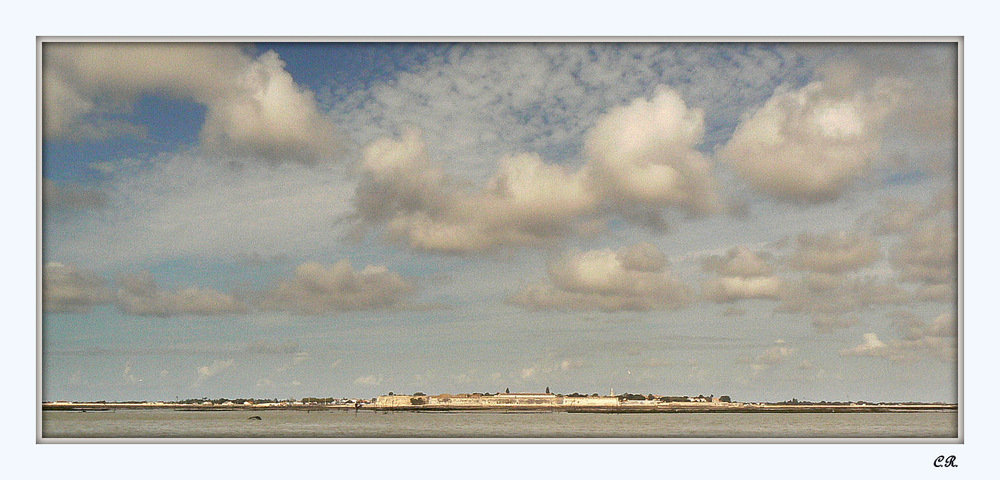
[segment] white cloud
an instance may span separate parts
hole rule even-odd
[[[216,376],[232,367],[235,363],[235,359],[228,359],[226,360],[214,360],[210,365],[202,366],[197,369],[199,383],[205,380]]]
[[[780,343],[767,349],[755,359],[759,363],[772,365],[776,364],[783,363],[784,359],[792,355],[795,351],[795,349],[782,345],[785,342],[777,342]]]
[[[707,299],[716,302],[729,302],[742,299],[780,299],[785,288],[785,282],[777,277],[722,277],[705,281],[702,286],[703,294]]]
[[[660,209],[673,206],[687,213],[704,214],[719,211],[720,205],[710,161],[695,149],[703,135],[703,112],[688,108],[677,92],[664,87],[651,99],[640,98],[625,106],[614,108],[598,120],[585,139],[588,163],[574,171],[557,163],[545,163],[537,153],[520,153],[503,157],[497,170],[478,191],[462,187],[463,181],[446,173],[443,165],[430,160],[429,147],[418,130],[408,129],[398,138],[380,137],[364,148],[355,202],[358,216],[369,222],[387,222],[391,237],[415,249],[459,253],[486,250],[503,246],[538,245],[566,235],[591,231],[594,218],[618,211],[626,218],[654,225],[661,224]]]
[[[759,373],[763,371],[773,369],[784,363],[786,359],[795,353],[797,349],[787,346],[785,340],[779,339],[770,347],[752,360],[751,366],[755,374]]]
[[[577,217],[593,211],[597,201],[583,172],[572,173],[558,165],[544,163],[538,155],[522,154],[503,159],[498,170],[480,191],[474,192],[459,187],[460,180],[445,174],[441,166],[429,161],[426,145],[417,131],[408,129],[400,138],[380,138],[365,148],[360,171],[362,177],[356,190],[355,205],[361,218],[370,222],[388,220],[391,237],[416,249],[459,253],[484,250],[506,245],[521,245],[542,243],[571,230]]]
[[[873,332],[870,332],[863,335],[864,341],[863,343],[853,348],[841,351],[841,355],[848,356],[883,356],[887,354],[889,347],[878,338],[877,334]]]
[[[704,132],[704,112],[699,109],[689,109],[679,93],[667,87],[659,87],[651,99],[639,98],[631,101],[628,105],[614,108],[599,118],[596,124],[587,134],[585,143],[587,156],[600,186],[615,204],[627,209],[633,204],[653,208],[676,206],[689,213],[710,213],[720,209],[711,162],[695,149],[702,143]]]
[[[612,311],[627,310],[645,310],[659,308],[678,308],[690,302],[690,290],[667,269],[665,260],[635,262],[636,251],[647,251],[646,255],[659,253],[655,248],[631,246],[615,252],[607,249],[582,252],[571,252],[550,263],[548,270],[550,284],[536,284],[523,289],[510,299],[512,303],[531,309],[598,310]],[[647,269],[653,265],[658,266],[655,270]]]
[[[280,282],[276,288],[264,293],[264,299],[261,304],[262,308],[270,310],[286,310],[308,315],[316,315],[334,311],[357,310],[398,307],[402,306],[403,300],[412,293],[416,287],[396,273],[389,271],[386,267],[369,265],[360,270],[355,270],[349,260],[342,260],[328,267],[312,261],[298,266],[293,279]]]
[[[864,334],[865,342],[853,348],[841,350],[841,356],[864,356],[884,358],[897,362],[910,363],[926,358],[932,358],[943,361],[955,361],[957,357],[957,347],[956,343],[957,325],[954,316],[949,313],[944,313],[934,318],[929,326],[910,315],[904,315],[894,323],[894,327],[901,333],[902,338],[892,340],[887,343],[879,340],[875,333]]]
[[[476,180],[488,177],[495,159],[523,152],[539,152],[548,157],[578,158],[581,147],[579,140],[609,106],[626,104],[630,99],[652,97],[657,85],[670,85],[695,107],[706,112],[706,116],[726,126],[721,133],[711,129],[709,135],[725,135],[747,105],[761,104],[782,79],[797,77],[807,70],[797,53],[785,48],[683,44],[598,43],[477,45],[461,44],[446,47],[444,55],[426,58],[389,80],[355,92],[330,92],[326,96],[339,122],[361,145],[414,125],[424,131],[434,155],[452,172],[459,170]]]
[[[743,246],[732,247],[725,256],[712,255],[702,259],[702,266],[704,270],[717,273],[719,277],[706,280],[702,285],[702,295],[713,302],[730,302],[742,299],[779,299],[785,290],[785,281],[777,276],[772,276],[773,268],[769,262],[771,255],[764,253],[754,253]]]
[[[337,140],[332,123],[319,112],[313,94],[297,85],[275,53],[269,51],[254,59],[240,45],[232,44],[147,43],[48,43],[43,50],[44,131],[47,138],[69,137],[73,138],[102,137],[144,133],[144,127],[123,123],[106,114],[127,111],[141,94],[165,94],[205,105],[207,109],[201,136],[205,148],[233,154],[259,157],[272,162],[292,160],[310,163],[332,157]]]
[[[662,271],[668,264],[666,256],[650,243],[646,242],[641,242],[622,249],[616,254],[621,263],[623,268],[628,270],[644,272],[655,272]]]
[[[879,79],[868,85],[854,85],[847,74],[840,74],[840,78],[828,78],[808,84],[800,89],[779,91],[759,110],[742,122],[730,140],[719,152],[720,156],[731,164],[739,175],[760,191],[788,200],[816,202],[836,199],[854,181],[866,175],[879,151],[884,118],[901,96],[904,86],[897,80]]]

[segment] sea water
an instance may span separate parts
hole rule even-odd
[[[273,411],[196,411],[115,409],[108,411],[45,411],[42,415],[42,438],[447,438],[821,438],[958,438],[958,412],[880,413],[620,413],[616,414],[555,412],[533,413],[471,412]]]

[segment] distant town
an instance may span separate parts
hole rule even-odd
[[[169,401],[133,401],[113,402],[107,401],[75,402],[63,401],[43,402],[41,409],[51,411],[106,411],[120,409],[165,408],[196,411],[213,410],[263,410],[272,409],[320,411],[324,410],[361,411],[514,411],[562,411],[578,413],[649,413],[718,412],[827,412],[832,413],[855,412],[909,412],[943,410],[956,410],[958,405],[945,403],[838,401],[806,401],[795,398],[779,402],[738,402],[725,395],[672,396],[628,393],[617,395],[582,394],[578,393],[564,394],[550,393],[548,387],[544,393],[511,393],[508,388],[505,392],[426,395],[422,391],[410,395],[391,393],[373,398],[356,398],[312,397],[279,399],[275,398],[204,398]]]

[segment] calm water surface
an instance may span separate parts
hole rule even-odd
[[[231,411],[117,410],[104,412],[43,411],[43,438],[388,438],[411,437],[436,438],[703,438],[809,438],[958,438],[957,413],[703,413],[661,414],[499,413],[461,413],[284,411],[257,412]],[[249,415],[260,415],[261,420],[248,420]]]

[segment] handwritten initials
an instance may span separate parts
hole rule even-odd
[[[937,457],[933,463],[934,467],[958,467],[957,463],[955,463],[956,457],[957,456],[953,455],[946,457],[943,455]]]

